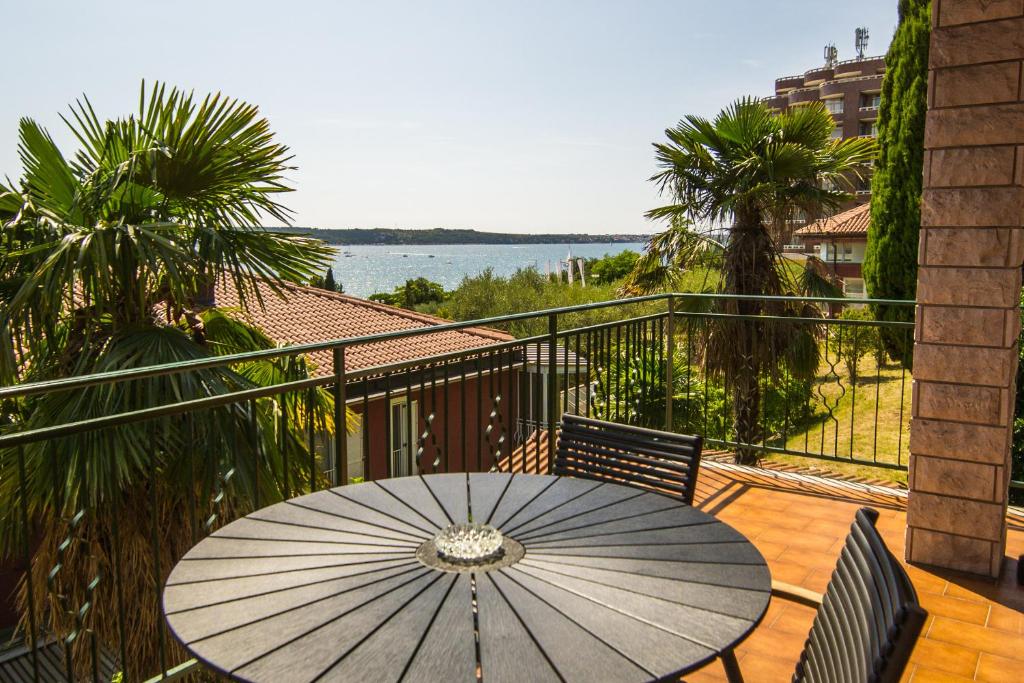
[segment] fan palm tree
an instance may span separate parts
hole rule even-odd
[[[74,105],[65,121],[81,148],[69,159],[36,121],[21,119],[19,133],[22,176],[0,192],[0,381],[3,385],[183,361],[274,347],[274,343],[230,311],[208,307],[216,279],[237,290],[243,311],[262,304],[256,278],[279,293],[285,281],[303,282],[323,270],[331,252],[316,240],[260,229],[263,218],[287,222],[290,213],[276,198],[290,190],[283,179],[290,159],[254,106],[215,94],[198,101],[191,93],[143,84],[137,114],[103,122],[86,98]],[[0,453],[0,556],[10,557],[29,540],[35,543],[29,582],[23,582],[19,599],[26,615],[67,639],[76,669],[87,671],[92,641],[79,633],[88,629],[121,660],[128,680],[142,680],[160,669],[160,617],[156,591],[174,562],[193,544],[210,516],[230,517],[289,495],[298,479],[297,463],[310,462],[305,429],[332,430],[329,394],[313,392],[301,398],[264,399],[67,436]],[[0,431],[19,431],[69,423],[303,378],[313,369],[303,357],[252,362],[42,394],[0,405]]]
[[[690,115],[665,132],[668,141],[654,144],[659,171],[651,179],[673,203],[648,211],[648,218],[670,220],[670,228],[654,237],[624,286],[629,293],[647,292],[668,286],[685,269],[714,258],[720,277],[709,291],[741,295],[805,295],[835,293],[835,288],[811,266],[798,272],[782,255],[779,244],[786,236],[787,222],[800,211],[807,215],[834,210],[851,196],[848,191],[872,162],[875,151],[872,139],[833,140],[834,120],[821,103],[815,103],[775,114],[757,99],[744,98],[727,107],[712,120]],[[754,462],[757,453],[741,444],[757,444],[761,371],[777,371],[781,364],[798,376],[816,371],[819,346],[805,334],[815,330],[783,321],[715,318],[708,323],[704,341],[708,370],[724,376],[733,396],[732,409],[738,461]],[[749,316],[759,315],[813,317],[819,315],[816,308],[796,302],[728,299],[713,304],[718,312]]]

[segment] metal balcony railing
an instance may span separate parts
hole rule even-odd
[[[704,435],[706,447],[764,456],[787,455],[898,470],[907,467],[910,372],[885,354],[886,346],[909,346],[914,336],[912,323],[828,317],[846,305],[913,308],[914,302],[689,294],[663,294],[153,366],[0,388],[0,491],[19,532],[3,540],[3,560],[30,569],[20,590],[25,639],[30,647],[59,638],[67,680],[91,679],[100,662],[116,661],[130,681],[173,677],[193,667],[166,631],[159,613],[162,581],[187,548],[227,522],[263,506],[328,487],[408,473],[503,470],[548,472],[560,416],[568,411],[609,420]],[[347,369],[347,354],[357,346],[475,327],[506,327],[512,323],[532,324],[531,335],[476,348],[367,368]],[[91,419],[40,422],[32,408],[42,401],[93,406]],[[295,370],[295,358],[324,349],[333,353],[333,371],[323,376]],[[256,361],[277,368],[276,381],[257,384],[244,370]],[[153,392],[146,406],[123,409],[123,397]],[[35,655],[30,664],[36,681],[51,680]],[[764,359],[775,348],[779,361]]]

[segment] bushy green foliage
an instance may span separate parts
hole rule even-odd
[[[20,120],[19,153],[23,168],[9,188],[0,185],[0,384],[5,385],[179,362],[208,361],[215,356],[274,348],[274,343],[244,319],[261,298],[252,276],[257,275],[278,292],[291,282],[307,282],[327,266],[332,251],[316,240],[261,229],[266,219],[286,223],[291,213],[280,202],[291,157],[254,106],[216,94],[203,98],[161,85],[141,89],[135,114],[102,120],[84,98],[64,120],[80,147],[69,155],[36,121]],[[292,495],[307,456],[307,429],[331,432],[332,394],[318,388],[312,408],[293,397],[269,397],[91,431],[0,451],[0,562],[22,557],[22,543],[33,543],[29,577],[17,590],[22,614],[44,615],[44,630],[68,644],[75,680],[89,679],[89,648],[126,653],[123,678],[134,681],[148,679],[164,660],[181,661],[185,652],[161,640],[163,618],[151,601],[155,583],[196,542],[198,519],[212,513],[226,518]],[[42,429],[219,396],[308,378],[313,366],[301,355],[105,383],[6,402],[0,408],[0,432]],[[218,279],[237,292],[240,314],[208,308],[210,286]],[[89,604],[89,638],[78,638],[81,614],[67,607]],[[99,574],[108,588],[94,592],[88,578]],[[110,567],[117,568],[115,591],[108,585]]]
[[[837,350],[842,360],[846,363],[851,381],[856,383],[861,360],[871,354],[880,365],[884,360],[881,341],[880,328],[876,325],[831,325],[829,331],[832,349]],[[840,313],[840,319],[855,321],[871,321],[875,319],[868,309],[847,307]]]
[[[336,281],[332,268],[328,267],[324,276],[315,276],[309,281],[310,286],[319,288],[334,292],[344,293],[344,288],[342,283]]]
[[[370,296],[369,300],[410,309],[429,304],[437,304],[443,301],[446,295],[442,285],[423,277],[408,279],[405,284],[398,287],[391,293],[376,293]]]
[[[664,429],[666,397],[664,372],[655,354],[638,354],[635,349],[622,348],[612,354],[621,360],[612,366],[612,378],[600,377],[594,384],[597,416],[617,416],[620,421],[651,428]],[[700,367],[687,365],[685,354],[677,350],[673,372],[673,432],[700,434],[709,439],[736,440],[729,408],[725,384],[721,379],[704,376]],[[780,369],[776,377],[762,377],[760,382],[763,389],[757,436],[752,442],[774,445],[784,432],[791,432],[807,422],[814,414],[811,406],[812,380],[793,378]]]
[[[586,260],[586,268],[587,280],[588,284],[612,284],[626,277],[633,269],[640,255],[632,250],[624,250],[615,255],[606,254],[602,257]]]
[[[480,319],[620,299],[619,283],[574,285],[552,281],[533,267],[521,269],[509,277],[496,276],[490,268],[479,275],[465,277],[457,288],[450,292],[443,303],[418,307],[422,311],[459,321]],[[622,319],[654,310],[658,304],[639,304],[626,307],[610,307],[559,315],[559,328],[563,330]],[[538,335],[547,332],[548,320],[542,316],[534,319],[494,325],[518,337]],[[679,279],[677,291],[701,291],[708,278],[708,271],[697,269]]]
[[[930,2],[923,0],[899,0],[899,24],[886,57],[886,75],[883,81],[879,117],[879,154],[872,182],[871,217],[863,271],[867,293],[871,298],[890,299],[914,299],[916,294],[917,263],[927,87],[930,22]],[[911,362],[912,344],[903,334],[882,333],[888,352],[894,358]],[[874,306],[875,316],[881,320],[912,320],[913,308]]]
[[[442,304],[421,307],[421,310],[459,321],[480,319],[616,299],[615,287],[611,285],[570,285],[550,280],[532,267],[519,270],[509,277],[496,276],[490,268],[476,276],[467,276]],[[559,327],[564,329],[622,318],[622,308],[610,308],[560,315]],[[495,325],[519,337],[546,333],[548,322],[543,316],[535,319]]]

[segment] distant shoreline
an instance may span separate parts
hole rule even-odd
[[[466,229],[440,229],[418,230],[384,229],[331,229],[304,227],[275,227],[267,229],[276,232],[313,236],[331,245],[450,245],[483,244],[508,245],[543,244],[570,244],[633,243],[644,242],[649,236],[636,234],[585,234],[581,233],[563,234],[550,233],[542,234],[493,233]]]

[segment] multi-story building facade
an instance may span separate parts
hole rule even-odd
[[[799,75],[785,76],[775,79],[775,94],[763,100],[773,110],[779,112],[821,101],[834,120],[833,139],[844,139],[877,135],[882,83],[886,69],[884,55],[837,61],[811,69]],[[870,178],[864,177],[853,184],[854,199],[839,208],[840,213],[833,217],[801,214],[788,221],[785,250],[790,257],[813,256],[825,262],[833,275],[842,281],[849,295],[863,294],[863,282],[860,271],[869,220]],[[862,211],[852,210],[864,206]]]
[[[833,116],[835,124],[833,137],[837,139],[877,135],[878,117],[882,83],[885,71],[884,56],[874,56],[841,61],[811,69],[800,75],[779,77],[775,82],[775,94],[765,99],[766,104],[774,110],[780,111],[821,101]],[[866,178],[855,187],[856,200],[849,206],[868,202],[870,196],[870,184]],[[802,224],[815,217],[807,217],[797,222]]]

